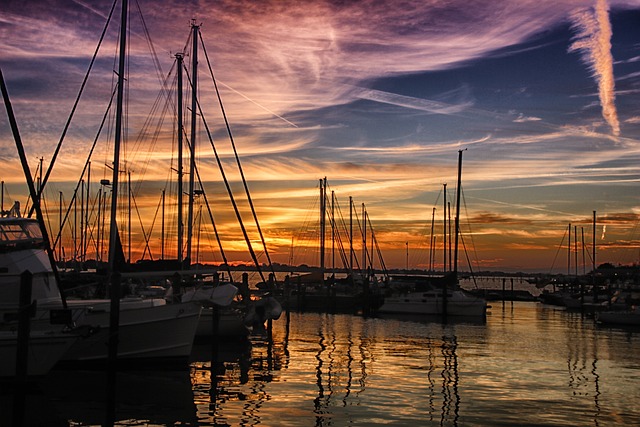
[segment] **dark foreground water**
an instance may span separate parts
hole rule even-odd
[[[458,426],[585,426],[640,425],[640,331],[595,326],[593,319],[537,303],[493,303],[486,323],[443,323],[428,319],[364,318],[348,315],[302,314],[294,313],[273,323],[273,342],[256,336],[248,344],[226,344],[214,351],[210,345],[196,345],[189,370],[118,372],[117,380],[118,391],[113,405],[107,405],[105,372],[53,370],[26,399],[25,425],[62,426],[104,425],[108,413],[120,426],[368,426],[372,425],[419,426],[437,425]],[[6,425],[11,408],[10,397],[3,393],[0,420]]]

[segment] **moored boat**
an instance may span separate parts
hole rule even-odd
[[[64,306],[52,267],[45,253],[43,238],[37,220],[15,217],[0,218],[0,295],[3,301],[0,308],[3,318],[13,316],[18,310],[18,299],[21,273],[28,270],[33,274],[32,289],[32,300],[37,307],[31,322],[33,332],[51,331],[50,313]],[[164,299],[123,298],[120,302],[119,347],[117,356],[126,358],[163,359],[188,359],[200,314],[201,305],[194,302],[167,304]],[[109,334],[110,299],[93,299],[89,300],[64,300],[71,313],[71,320],[76,322],[76,326],[89,328],[92,333],[75,341],[64,355],[63,360],[83,361],[88,360],[102,360],[107,358]],[[63,326],[57,328],[62,331]]]
[[[26,373],[28,377],[38,377],[46,375],[59,361],[79,338],[80,336],[70,333],[52,331],[37,331],[31,332],[28,341],[27,369]],[[1,330],[0,335],[0,378],[7,378],[13,377],[17,376],[16,362],[18,351],[18,335],[17,331],[9,330]]]
[[[614,310],[597,312],[595,316],[597,321],[602,324],[636,326],[640,326],[640,306],[633,306],[626,310]]]
[[[458,316],[473,317],[484,319],[486,315],[487,303],[484,299],[473,295],[467,292],[459,286],[458,277],[458,266],[459,211],[460,199],[462,163],[462,151],[459,151],[458,164],[457,200],[455,220],[455,253],[453,259],[453,269],[438,277],[419,276],[415,277],[404,277],[400,284],[390,283],[391,295],[385,297],[384,302],[378,310],[379,313],[400,314],[450,316]]]

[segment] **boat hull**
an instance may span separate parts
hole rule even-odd
[[[121,310],[120,315],[118,335],[118,359],[133,360],[169,360],[188,359],[191,351],[202,307],[196,303],[176,303],[152,307],[129,310]],[[111,314],[107,311],[88,311],[83,321],[85,325],[89,325],[94,328],[95,332],[77,341],[63,357],[63,361],[73,361],[82,362],[106,360],[108,356],[110,330],[109,325]]]
[[[37,377],[46,375],[56,364],[78,339],[78,335],[66,334],[55,332],[31,332],[28,344],[27,375],[31,377]],[[11,377],[16,375],[16,362],[18,341],[17,332],[13,331],[2,331],[0,334],[0,366],[0,377]]]
[[[231,307],[219,307],[215,309],[210,308],[203,308],[201,316],[197,326],[196,339],[202,339],[215,337],[229,339],[244,338],[249,335],[250,329],[246,326],[241,312]],[[217,322],[217,329],[214,333],[214,320],[213,316],[217,311],[218,317]]]
[[[400,296],[387,297],[377,312],[385,314],[406,314],[429,315],[445,315],[443,299],[434,293],[425,294],[423,293],[410,293],[406,295]],[[465,295],[453,295],[448,300],[446,306],[446,316],[465,316],[467,317],[486,316],[487,303],[484,300]]]
[[[603,324],[623,325],[634,326],[640,326],[640,311],[636,310],[632,311],[605,311],[597,313],[596,316],[597,321]]]

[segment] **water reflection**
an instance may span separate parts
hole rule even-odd
[[[91,426],[98,426],[143,424],[165,426],[172,425],[197,426],[197,420],[188,370],[168,371],[122,371],[117,373],[113,397],[109,395],[107,386],[108,377],[107,372],[99,370],[71,370],[55,369],[37,383],[32,385],[24,396],[24,412],[19,413],[6,410],[8,402],[13,398],[3,385],[0,397],[0,425],[47,426],[45,427],[74,425]]]
[[[503,310],[496,304],[486,324],[442,323],[424,319],[362,318],[357,316],[294,313],[274,323],[272,336],[252,336],[248,341],[197,345],[194,350],[189,370],[154,372],[118,372],[113,411],[115,425],[247,426],[252,425],[325,426],[394,424],[399,425],[594,425],[633,425],[640,417],[636,403],[640,397],[640,334],[595,326],[591,318],[534,304],[506,303]],[[77,425],[104,425],[107,412],[106,372],[54,370],[39,386],[38,392],[25,397],[26,425],[60,426]],[[0,425],[6,425],[5,412],[14,403],[5,395],[0,395]]]
[[[287,420],[288,425],[309,425],[324,426],[366,422],[375,423],[397,419],[412,423],[428,420],[443,425],[458,425],[462,408],[457,329],[465,325],[397,320],[366,319],[350,316],[307,313],[301,314],[294,313],[292,318],[275,326],[272,341],[264,337],[252,337],[249,351],[239,354],[237,359],[223,362],[208,361],[205,354],[190,365],[199,422],[203,425],[250,425],[272,423],[274,419]],[[420,398],[419,407],[414,401]]]
[[[598,358],[598,346],[597,335],[594,330],[593,322],[583,314],[566,312],[565,316],[568,327],[566,344],[567,350],[567,368],[569,375],[568,385],[573,399],[592,406],[591,411],[593,415],[593,425],[598,427],[600,411],[599,396],[600,398],[599,375],[597,370]]]
[[[443,367],[441,375],[443,379],[442,393],[443,397],[442,409],[441,426],[450,423],[455,426],[457,426],[460,404],[460,397],[458,391],[459,376],[458,369],[458,359],[456,354],[457,342],[455,336],[443,336],[441,345],[443,358]]]

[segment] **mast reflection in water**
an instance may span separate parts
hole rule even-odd
[[[640,417],[640,411],[634,403],[640,394],[637,384],[640,361],[640,333],[598,328],[592,319],[535,303],[497,303],[485,323],[442,323],[431,319],[377,318],[309,313],[293,313],[274,323],[272,340],[252,337],[249,349],[225,360],[214,361],[214,370],[206,354],[190,366],[199,425],[329,426],[390,424],[399,425],[602,425],[614,423],[632,423]],[[625,364],[618,364],[618,357],[624,357]]]
[[[496,304],[484,323],[442,323],[433,319],[386,318],[363,318],[358,316],[293,313],[273,322],[272,340],[253,336],[249,342],[196,345],[188,369],[118,372],[116,395],[109,399],[105,392],[106,372],[56,368],[16,405],[16,396],[0,385],[0,426],[11,425],[11,412],[23,406],[25,425],[104,425],[107,412],[117,425],[190,426],[365,426],[383,424],[410,426],[566,426],[637,425],[640,418],[640,331],[597,326],[591,317],[532,302]]]

